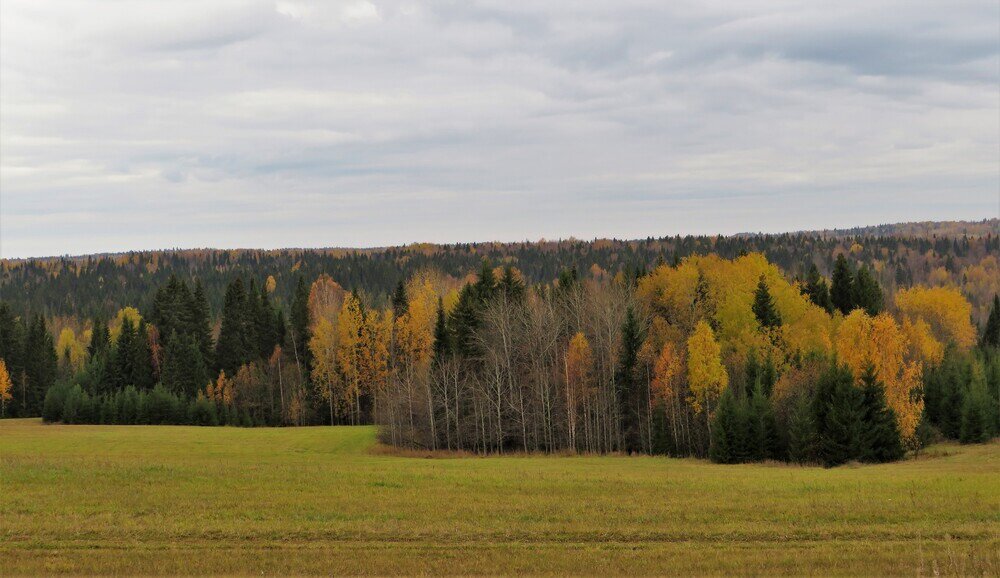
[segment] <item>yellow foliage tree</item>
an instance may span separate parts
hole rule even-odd
[[[580,407],[585,404],[591,393],[592,386],[593,358],[592,350],[586,337],[582,332],[578,332],[571,339],[567,349],[565,365],[566,379],[566,397],[570,442],[572,446],[576,447],[577,441],[577,424]]]
[[[311,284],[308,300],[308,306],[311,322],[314,326],[319,323],[319,319],[326,319],[335,324],[337,323],[337,317],[343,305],[346,293],[344,289],[327,274],[322,274]]]
[[[140,313],[136,308],[129,306],[121,309],[117,312],[116,317],[112,321],[110,327],[110,338],[112,343],[116,342],[120,334],[124,319],[128,318],[134,327],[138,327],[139,323],[142,318]]]
[[[943,343],[954,342],[960,349],[967,350],[976,343],[976,331],[971,322],[972,307],[959,290],[952,287],[918,287],[898,291],[894,300],[901,317],[911,323],[924,322],[936,340]]]
[[[343,377],[343,385],[339,401],[344,404],[349,404],[352,400],[356,400],[360,392],[361,382],[363,372],[361,355],[362,351],[362,332],[364,324],[364,315],[360,301],[355,294],[346,294],[338,317],[337,334],[337,362],[339,366],[340,373]]]
[[[672,400],[677,393],[676,382],[683,370],[683,359],[674,343],[666,341],[654,363],[653,378],[651,384],[654,397],[661,401]]]
[[[691,396],[687,399],[696,413],[705,412],[707,417],[711,416],[713,406],[727,387],[729,379],[721,359],[721,349],[710,326],[704,321],[699,321],[687,343],[687,358],[688,380]]]
[[[884,384],[887,403],[895,411],[901,434],[907,442],[912,442],[923,408],[923,400],[917,393],[921,387],[922,363],[918,360],[908,360],[909,345],[908,338],[898,323],[886,312],[873,317],[858,309],[849,314],[840,325],[836,341],[837,358],[849,367],[857,378],[869,366],[873,367],[879,380]]]
[[[12,390],[13,392],[13,385],[4,359],[0,358],[0,416],[4,416],[5,412],[6,404],[13,399]]]
[[[66,327],[60,333],[57,341],[56,350],[59,358],[59,362],[71,372],[75,372],[81,369],[86,358],[86,350],[82,343],[77,340],[75,333],[72,328]]]
[[[342,382],[338,370],[338,352],[337,331],[331,320],[321,316],[316,322],[308,345],[313,358],[313,365],[311,374],[314,387],[322,399],[327,402],[332,425],[334,418],[334,407],[339,404],[343,396],[339,391]]]

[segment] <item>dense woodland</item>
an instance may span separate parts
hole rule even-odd
[[[0,411],[9,416],[39,415],[68,423],[187,423],[214,425],[378,424],[385,443],[424,450],[650,453],[706,457],[726,463],[773,459],[803,462],[890,461],[939,437],[982,442],[1000,433],[1000,286],[998,222],[895,225],[872,230],[796,234],[435,246],[426,245],[374,250],[180,251],[3,262],[0,311]]]

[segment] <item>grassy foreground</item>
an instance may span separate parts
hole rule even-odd
[[[254,429],[140,426],[46,426],[35,420],[1,420],[0,433],[0,574],[109,573],[142,574],[280,574],[547,573],[600,574],[726,573],[1000,575],[1000,445],[934,447],[922,458],[891,465],[825,469],[770,465],[718,466],[694,460],[614,457],[538,457],[431,459],[401,457],[376,453],[373,428]]]

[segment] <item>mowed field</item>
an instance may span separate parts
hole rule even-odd
[[[1000,446],[935,446],[918,459],[882,466],[849,466],[831,470],[781,465],[719,466],[700,461],[645,457],[513,457],[449,459],[395,456],[378,449],[372,427],[258,429],[133,426],[46,426],[35,420],[1,420],[0,425],[0,574],[180,574],[203,573],[248,574],[553,574],[902,574],[1000,575]]]

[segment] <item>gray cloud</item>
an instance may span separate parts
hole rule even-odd
[[[0,252],[4,257],[176,246],[312,246],[579,236],[639,236],[694,232],[803,229],[913,219],[981,218],[998,213],[1000,130],[1000,16],[993,1],[941,2],[878,0],[817,3],[753,0],[738,2],[434,2],[362,0],[317,3],[301,1],[45,2],[9,0],[0,13]]]

